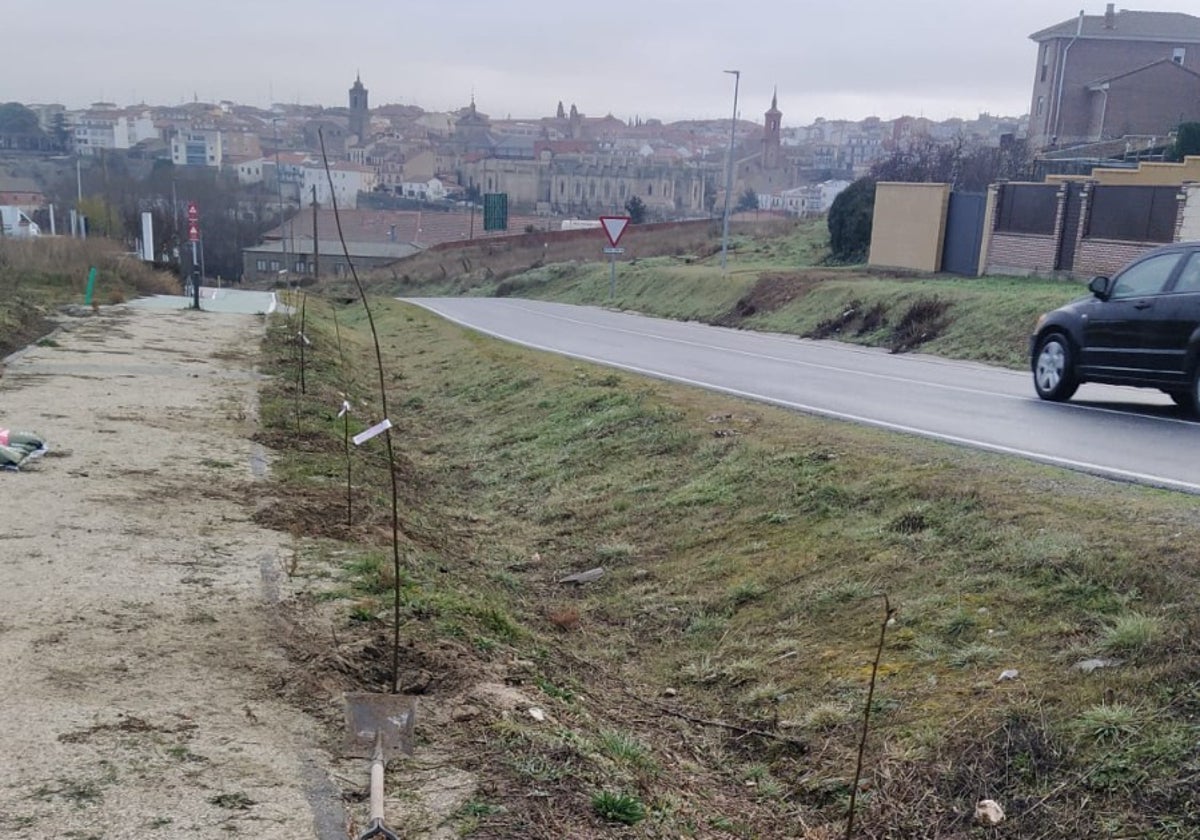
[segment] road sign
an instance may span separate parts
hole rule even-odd
[[[189,224],[195,224],[198,220],[198,209],[197,204],[193,201],[189,201],[187,209],[187,217]]]
[[[198,242],[200,238],[198,224],[194,221],[190,221],[188,225],[188,237],[190,242]]]
[[[484,231],[501,230],[507,230],[508,224],[508,205],[506,193],[492,193],[484,195]]]
[[[615,248],[618,244],[626,228],[630,221],[630,217],[626,216],[600,216],[599,220],[611,245]]]
[[[606,247],[605,247],[602,252],[608,255],[619,255],[625,253],[625,249],[621,247]]]

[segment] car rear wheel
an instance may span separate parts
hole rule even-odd
[[[1037,347],[1034,365],[1034,383],[1038,396],[1044,400],[1057,401],[1069,400],[1077,390],[1079,382],[1074,369],[1073,353],[1069,343],[1065,336],[1059,333],[1051,333],[1042,338]]]
[[[1200,360],[1198,360],[1193,369],[1191,375],[1191,387],[1181,394],[1186,398],[1182,401],[1172,396],[1175,401],[1184,411],[1193,416],[1200,416]]]
[[[1165,392],[1179,408],[1189,411],[1193,411],[1194,399],[1191,390],[1170,390]]]

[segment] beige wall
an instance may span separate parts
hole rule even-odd
[[[940,271],[948,204],[951,188],[948,184],[881,182],[876,185],[876,192],[869,260],[871,266],[910,269],[929,272]]]
[[[1104,185],[1159,186],[1177,186],[1189,181],[1200,181],[1200,156],[1189,156],[1181,163],[1141,162],[1137,170],[1096,168],[1090,176],[1047,176],[1046,182],[1081,181],[1092,180]]]
[[[1182,216],[1177,237],[1177,241],[1191,241],[1200,240],[1200,184],[1189,184],[1184,187],[1187,199],[1180,211]]]

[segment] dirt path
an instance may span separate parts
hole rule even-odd
[[[204,839],[243,833],[259,838],[346,837],[336,793],[326,778],[327,757],[316,748],[324,736],[315,722],[276,696],[287,668],[273,641],[268,586],[291,556],[284,536],[258,527],[234,490],[251,476],[257,460],[249,435],[255,413],[254,347],[263,326],[256,317],[116,309],[68,323],[52,345],[35,347],[9,362],[0,383],[0,427],[36,430],[54,450],[31,470],[0,474],[0,793],[0,837],[142,838],[177,833]]]

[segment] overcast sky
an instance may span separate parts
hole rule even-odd
[[[559,100],[589,115],[674,119],[727,117],[732,112],[733,80],[723,69],[742,71],[738,111],[746,119],[760,121],[777,84],[784,125],[806,125],[817,117],[860,119],[867,116],[975,117],[981,112],[1013,116],[1028,112],[1036,52],[1030,33],[1079,15],[1079,0],[557,0],[88,0],[4,0],[0,21],[0,101],[58,102],[75,109],[96,101],[161,104],[227,99],[266,108],[273,101],[342,106],[359,70],[373,106],[389,103],[415,104],[429,111],[461,108],[474,93],[478,108],[495,118],[551,116]],[[1144,8],[1200,14],[1196,0],[1148,0]],[[1088,0],[1087,15],[1103,15],[1105,3]]]

